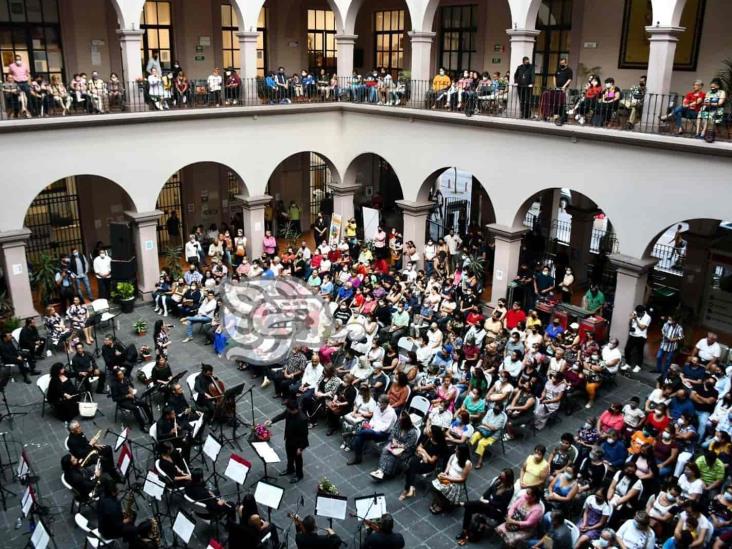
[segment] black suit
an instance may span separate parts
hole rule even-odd
[[[17,365],[19,369],[24,376],[27,376],[29,369],[25,360],[11,339],[7,341],[4,340],[0,342],[0,360],[2,360],[2,364],[12,364]]]
[[[100,497],[100,499],[97,505],[97,511],[98,529],[103,538],[110,539],[123,538],[129,542],[137,535],[137,529],[132,523],[126,524],[123,521],[122,506],[115,496]]]
[[[87,497],[91,495],[96,486],[96,479],[91,476],[88,472],[80,468],[73,468],[63,474],[67,483],[83,497]]]
[[[103,359],[104,359],[106,368],[109,370],[125,365],[125,349],[121,344],[116,343],[111,346],[103,345],[101,350]],[[119,355],[115,354],[119,351]]]
[[[309,446],[308,435],[308,420],[305,414],[300,410],[293,414],[286,410],[272,419],[273,424],[284,419],[285,421],[285,431],[284,435],[287,460],[287,473],[296,473],[297,478],[302,479],[304,475],[303,470],[303,462],[302,453],[298,454],[298,450],[303,450]]]
[[[400,549],[405,547],[405,542],[403,537],[401,534],[393,533],[372,532],[365,538],[364,549]]]
[[[89,381],[89,377],[93,376],[94,371],[98,369],[94,356],[90,353],[84,352],[83,354],[77,353],[72,360],[71,365],[74,376],[83,380],[81,385],[85,391],[91,389]],[[97,381],[96,393],[100,394],[105,392],[106,374],[103,370],[99,370],[98,383]],[[80,374],[86,374],[84,377]]]
[[[84,433],[70,433],[67,442],[68,449],[71,455],[78,459],[83,460],[94,448],[90,445],[88,440]],[[97,449],[101,464],[102,471],[113,476],[118,476],[114,460],[113,452],[110,446],[104,445]],[[95,463],[94,459],[90,463]]]
[[[141,430],[145,431],[145,422],[152,422],[152,413],[148,404],[134,397],[128,398],[131,383],[125,379],[121,381],[114,379],[110,385],[112,399],[121,408],[129,410],[133,413],[140,426]]]
[[[342,542],[341,538],[336,535],[320,534],[314,533],[298,533],[296,536],[296,545],[298,549],[334,549],[340,546]]]
[[[20,349],[27,352],[27,354],[24,353],[30,365],[31,369],[35,369],[35,359],[43,356],[44,349],[46,344],[45,340],[40,337],[36,327],[32,325],[28,326],[25,326],[21,329],[18,342]]]

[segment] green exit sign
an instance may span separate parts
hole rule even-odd
[[[204,61],[205,60],[205,56],[201,55],[196,55],[194,59],[198,62],[200,61]]]

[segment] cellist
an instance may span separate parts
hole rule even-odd
[[[212,417],[216,408],[223,399],[224,387],[223,382],[213,375],[213,366],[206,364],[202,364],[200,375],[196,379],[194,389],[198,394],[196,399],[196,403],[199,409],[203,411],[208,420]]]

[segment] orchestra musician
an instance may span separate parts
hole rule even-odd
[[[158,549],[161,545],[160,534],[158,530],[157,535],[154,530],[155,519],[149,519],[140,523],[137,528],[137,534],[128,544],[128,549]]]
[[[102,473],[100,468],[96,467],[91,471],[86,468],[81,468],[82,460],[78,459],[71,454],[65,454],[61,460],[61,467],[65,481],[79,494],[88,500],[92,497],[94,492],[97,487],[99,479]]]
[[[401,549],[405,547],[405,542],[402,535],[393,532],[394,523],[393,518],[390,513],[384,513],[377,524],[367,520],[364,521],[372,530],[366,537],[363,545],[364,549]]]
[[[275,548],[280,546],[277,531],[275,526],[262,518],[259,514],[252,514],[246,523],[251,534],[251,539],[255,548],[266,547],[263,543],[265,537],[269,536],[269,543],[270,547]]]
[[[35,370],[36,360],[43,357],[46,344],[46,339],[41,337],[36,326],[33,318],[26,318],[24,324],[19,334],[18,341],[18,345],[21,350],[29,352],[26,357],[29,363],[30,368]]]
[[[111,372],[116,368],[124,367],[126,362],[125,349],[123,345],[111,334],[107,334],[104,338],[101,351],[105,364],[107,370]]]
[[[51,366],[50,374],[51,376],[46,396],[47,400],[52,406],[58,418],[66,422],[70,421],[79,414],[78,403],[76,399],[78,396],[76,388],[73,382],[67,377],[64,364],[57,362]]]
[[[173,376],[170,366],[165,355],[159,355],[156,359],[156,361],[151,373],[150,382],[154,383],[159,389],[165,390],[169,390],[168,385]]]
[[[160,470],[164,473],[170,483],[176,488],[188,486],[191,481],[191,474],[187,464],[180,454],[169,441],[159,443],[158,448],[160,454],[159,465]]]
[[[190,461],[190,455],[192,444],[192,427],[187,421],[183,420],[180,423],[177,419],[175,411],[172,407],[165,407],[162,412],[162,415],[156,423],[157,433],[157,440],[160,442],[168,441],[172,443],[174,447],[180,450],[183,457],[186,461]]]
[[[191,481],[189,485],[185,487],[185,494],[191,499],[205,505],[207,510],[212,516],[221,517],[228,514],[232,519],[236,508],[234,503],[228,502],[207,488],[205,483],[202,469],[196,468],[191,471]]]
[[[76,353],[71,362],[71,369],[74,375],[79,381],[79,389],[83,392],[91,391],[91,386],[90,377],[98,377],[96,389],[96,394],[101,394],[105,393],[106,373],[98,368],[93,354],[87,353],[82,342],[78,342],[75,347]]]
[[[114,378],[111,383],[111,395],[114,402],[121,408],[132,411],[142,431],[147,431],[146,423],[152,423],[152,413],[149,405],[135,396],[136,391],[132,386],[131,382],[124,376],[125,372],[123,368],[117,368],[114,372]]]
[[[197,406],[204,411],[204,415],[207,419],[212,417],[218,403],[223,397],[223,384],[213,374],[213,366],[206,364],[202,364],[201,372],[196,379],[194,389],[198,394],[196,401]]]
[[[184,420],[188,422],[195,421],[199,417],[197,413],[192,411],[188,403],[181,385],[177,383],[172,386],[169,397],[165,400],[165,406],[173,408],[173,409],[179,422]]]
[[[124,515],[121,502],[117,499],[118,491],[117,484],[110,478],[103,476],[101,482],[103,489],[103,494],[100,498],[97,505],[97,511],[98,529],[102,537],[106,539],[113,539],[122,538],[129,543],[135,539],[140,533],[140,529],[134,524],[135,516]]]
[[[91,458],[87,463],[94,464],[100,461],[101,471],[107,474],[112,478],[120,482],[122,481],[116,468],[114,461],[114,456],[112,448],[108,445],[99,444],[97,440],[89,441],[83,432],[80,423],[75,420],[70,422],[68,428],[69,434],[66,443],[68,450],[77,460],[84,461],[92,452],[96,452],[96,457]]]
[[[293,517],[298,531],[296,538],[296,545],[298,549],[334,549],[340,546],[343,542],[339,536],[330,528],[324,529],[324,533],[319,535],[315,517],[311,515],[307,515],[304,519],[300,520],[297,516]]]

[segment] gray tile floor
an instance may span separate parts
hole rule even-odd
[[[376,467],[377,455],[367,455],[362,466],[346,466],[348,456],[339,448],[340,436],[326,437],[322,423],[311,432],[311,445],[305,454],[305,480],[296,486],[283,483],[286,489],[280,510],[272,512],[272,520],[283,529],[291,524],[285,513],[294,511],[301,495],[305,504],[302,514],[313,512],[316,487],[320,477],[327,476],[348,498],[379,492],[387,496],[388,509],[395,517],[397,530],[405,536],[408,548],[430,548],[455,547],[454,535],[458,532],[462,514],[458,511],[437,516],[428,513],[430,497],[427,482],[418,487],[418,497],[401,503],[398,498],[403,486],[402,477],[376,484],[367,473]],[[8,385],[6,392],[11,410],[28,414],[15,418],[12,426],[6,419],[0,425],[11,458],[15,461],[23,448],[39,480],[37,486],[41,502],[49,511],[46,521],[58,547],[82,546],[85,538],[75,524],[70,513],[71,495],[60,483],[60,464],[66,432],[62,423],[49,413],[41,418],[41,394],[35,385],[25,385],[19,377],[17,382]],[[642,374],[634,380],[620,377],[618,386],[612,393],[602,392],[595,407],[588,412],[584,408],[570,417],[562,416],[562,422],[539,433],[536,438],[507,443],[505,456],[497,446],[481,470],[473,472],[468,482],[470,497],[478,497],[498,470],[507,467],[518,468],[535,444],[541,443],[552,449],[564,431],[574,432],[588,414],[597,414],[612,400],[623,400],[635,395],[645,397],[651,388],[652,376]],[[190,372],[197,371],[203,361],[215,365],[215,372],[228,387],[239,382],[253,383],[249,374],[238,372],[232,363],[217,358],[211,347],[203,346],[202,335],[196,335],[194,342],[181,344],[185,332],[176,320],[170,357],[174,374],[186,369]],[[6,511],[0,513],[0,532],[3,537],[2,547],[21,548],[28,542],[29,524],[24,520],[20,528],[15,528],[20,513],[18,497],[9,496]],[[132,322],[141,316],[152,323],[157,318],[150,305],[139,304],[134,314],[119,317],[117,335],[126,343],[134,342],[138,346],[151,343],[152,336],[138,337],[132,333]],[[111,399],[101,396],[97,400],[104,415],[81,421],[89,438],[99,429],[121,430],[113,421],[114,409]],[[282,402],[271,397],[271,387],[263,392],[255,379],[254,400],[256,421],[260,422],[282,410]],[[263,473],[263,466],[245,440],[245,432],[240,437],[242,451],[235,450],[254,464],[242,493],[253,489],[253,484]],[[358,547],[357,522],[350,518],[344,521],[335,521],[334,528],[350,547]],[[205,547],[215,532],[202,523],[197,525],[191,547]],[[274,427],[274,447],[283,460],[282,423]],[[237,412],[242,419],[250,420],[250,397],[246,396],[240,403]],[[5,487],[17,493],[24,489],[11,476],[8,469],[2,482]],[[229,480],[221,482],[221,491],[226,496],[236,500],[236,486]],[[220,452],[217,469],[223,472],[233,449],[226,447]],[[143,468],[152,468],[153,462],[144,450],[138,450],[135,457]],[[46,373],[53,362],[66,357],[58,354],[39,363],[39,369]],[[148,443],[149,437],[133,425],[131,439]],[[149,507],[139,496],[140,517],[150,514]],[[172,542],[169,522],[164,519],[165,537]],[[0,439],[0,453],[4,464],[9,458]],[[112,443],[115,437],[108,435],[105,442]],[[326,519],[320,519],[321,526],[327,526]],[[289,545],[294,548],[294,532]],[[282,467],[269,467],[277,473]],[[354,511],[351,499],[348,510]]]

